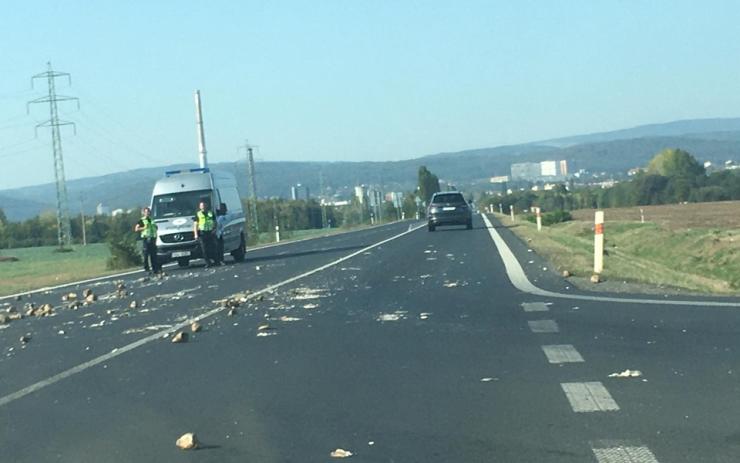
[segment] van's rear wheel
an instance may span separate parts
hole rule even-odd
[[[246,246],[245,241],[243,233],[241,236],[239,248],[231,252],[232,257],[233,257],[236,262],[243,262],[245,258],[246,250]]]
[[[189,259],[187,258],[181,258],[177,261],[179,267],[184,268],[189,266]]]

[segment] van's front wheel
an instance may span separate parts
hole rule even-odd
[[[232,257],[233,257],[236,262],[243,262],[245,259],[246,250],[246,246],[245,241],[243,233],[241,236],[239,248],[231,252]]]

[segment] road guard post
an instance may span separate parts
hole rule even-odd
[[[603,271],[604,249],[604,211],[595,211],[594,242],[594,273],[599,274]]]

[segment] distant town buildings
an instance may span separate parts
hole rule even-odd
[[[385,200],[388,201],[392,202],[395,208],[401,208],[402,206],[404,196],[402,192],[390,192],[385,195]]]
[[[354,186],[354,194],[360,204],[364,204],[366,199],[366,189],[364,185]]]
[[[106,216],[111,214],[111,210],[110,207],[106,206],[101,203],[99,203],[96,208],[96,215],[101,215]]]
[[[308,187],[301,184],[297,184],[291,187],[291,199],[294,200],[304,200],[302,199],[308,200],[310,197],[310,192]]]
[[[511,165],[511,180],[514,181],[518,180],[531,181],[560,180],[564,180],[568,175],[568,166],[566,160],[546,160],[548,161],[536,162],[515,163]]]

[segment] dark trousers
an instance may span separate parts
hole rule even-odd
[[[203,257],[206,262],[206,265],[210,265],[216,262],[216,247],[215,232],[209,232],[199,231],[199,240]]]
[[[217,263],[223,263],[224,261],[223,257],[224,253],[224,247],[223,238],[218,238],[220,239],[216,239],[216,253],[215,257]]]
[[[153,238],[149,239],[142,239],[142,249],[144,269],[146,271],[153,270],[151,271],[158,272],[160,269],[157,260],[157,254],[156,239]]]

